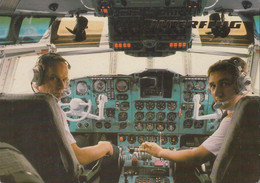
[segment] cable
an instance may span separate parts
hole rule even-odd
[[[217,4],[219,0],[216,0],[215,3],[210,6],[203,8],[205,9],[209,9],[213,7]]]
[[[86,8],[90,10],[94,10],[92,11],[96,10],[94,8],[90,8],[84,4],[83,0],[80,0],[81,4]]]
[[[34,93],[38,93],[35,91],[34,85],[33,87],[33,82],[31,82],[31,88]]]

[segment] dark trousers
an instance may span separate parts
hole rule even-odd
[[[97,176],[100,176],[100,183],[116,183],[119,181],[119,177],[120,177],[122,163],[119,158],[119,150],[117,146],[113,145],[113,155],[111,156],[106,156],[99,160],[97,161],[101,161],[100,170]],[[96,161],[85,166],[85,168],[90,169],[98,162]]]
[[[174,175],[174,182],[177,183],[199,183],[199,181],[195,174],[195,168],[196,166],[190,164],[184,163],[177,163],[176,165],[176,169]]]

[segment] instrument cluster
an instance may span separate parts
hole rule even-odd
[[[193,113],[194,104],[193,103],[193,96],[197,94],[201,95],[200,96],[200,100],[201,106],[200,111],[200,115],[203,115],[209,112],[212,112],[210,108],[210,104],[209,95],[206,91],[207,78],[205,77],[199,77],[190,76],[186,77],[182,77],[181,81],[182,89],[182,94],[183,92],[181,106],[180,110],[182,111],[183,117],[182,115],[183,120],[182,127],[183,131],[187,131],[187,129],[203,129],[205,126],[206,121],[200,120],[200,121],[192,119]]]
[[[71,80],[71,95],[62,99],[62,103],[67,103],[74,98],[79,98],[86,102],[91,101],[91,106],[90,115],[99,115],[99,100],[99,96],[103,95],[107,96],[107,101],[105,101],[103,112],[105,117],[101,119],[95,118],[89,118],[76,122],[69,122],[71,132],[78,133],[92,133],[96,132],[107,133],[117,133],[118,137],[118,143],[124,145],[130,144],[134,146],[138,146],[145,141],[157,142],[168,147],[174,146],[179,148],[181,136],[185,134],[209,134],[207,124],[211,122],[207,120],[201,121],[192,120],[194,106],[192,98],[196,94],[201,94],[201,102],[200,115],[205,114],[212,113],[211,105],[213,101],[211,97],[205,92],[207,83],[206,77],[200,76],[182,76],[179,74],[165,70],[147,70],[143,72],[130,75],[100,76],[85,77]],[[84,110],[87,111],[87,106]]]

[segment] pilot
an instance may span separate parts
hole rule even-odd
[[[238,57],[233,57],[226,60],[221,60],[210,66],[208,70],[208,89],[212,96],[214,100],[215,104],[215,108],[220,108],[226,116],[222,120],[217,130],[206,140],[197,148],[174,151],[168,149],[164,149],[155,143],[148,142],[144,142],[139,148],[140,151],[146,152],[154,156],[171,160],[177,163],[177,165],[180,164],[187,166],[196,165],[201,164],[209,160],[214,160],[218,153],[228,131],[231,120],[234,105],[244,96],[250,91],[250,87],[251,81],[248,75],[248,70],[247,65],[245,61]]]
[[[65,89],[68,87],[69,83],[68,71],[71,67],[69,63],[62,57],[58,54],[54,53],[48,53],[41,56],[33,69],[34,75],[32,82],[32,89],[36,92],[40,92],[52,94],[59,102],[63,95]],[[80,164],[85,165],[90,163],[96,160],[106,156],[111,156],[110,158],[106,158],[106,160],[101,162],[103,164],[110,164],[107,162],[114,162],[117,166],[118,154],[119,152],[116,146],[107,141],[99,141],[97,145],[85,147],[79,147],[76,142],[76,141],[70,132],[68,124],[66,118],[65,114],[61,109],[63,116],[63,120],[60,122],[63,124],[65,133],[68,141],[71,145],[73,150]]]

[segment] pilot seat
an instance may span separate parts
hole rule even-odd
[[[232,122],[230,127],[228,130],[229,132],[218,154],[214,163],[212,171],[210,176],[213,183],[254,183],[259,181],[260,175],[260,96],[248,96],[243,98],[235,105],[235,110],[232,116]]]
[[[19,150],[26,157],[42,178],[44,182],[53,183],[81,182],[86,181],[83,173],[85,173],[83,168],[79,163],[70,144],[66,141],[64,130],[63,132],[61,122],[62,117],[59,107],[54,97],[49,94],[38,93],[36,94],[0,94],[0,141],[10,144]]]

